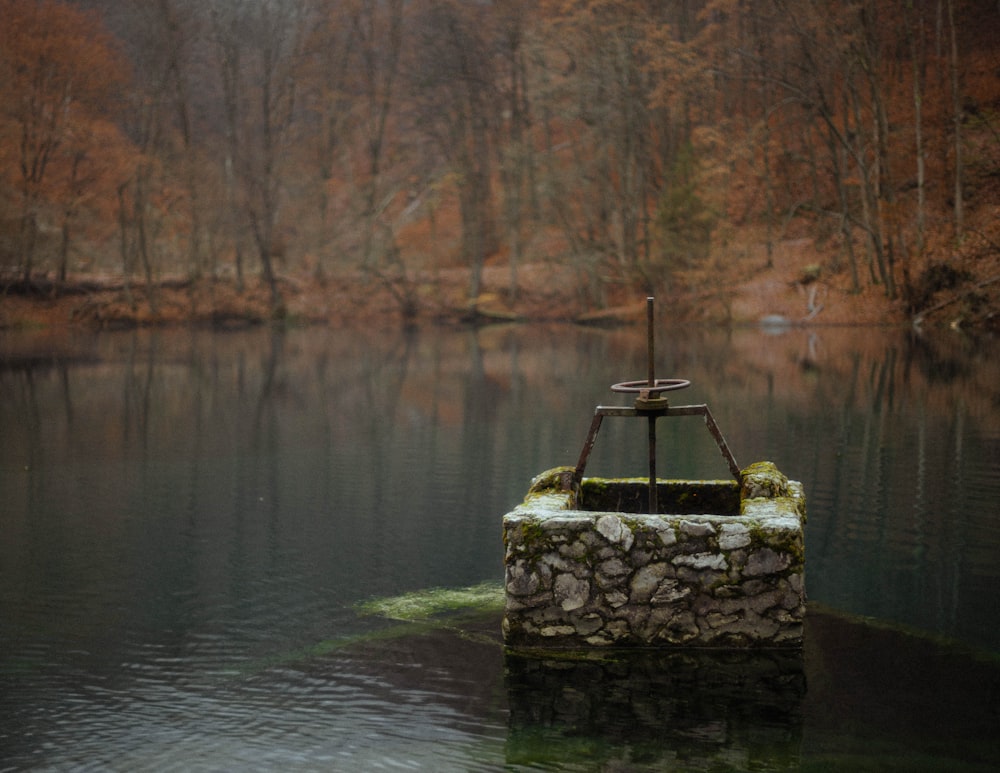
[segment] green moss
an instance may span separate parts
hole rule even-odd
[[[741,501],[750,498],[763,497],[772,498],[789,496],[790,492],[788,479],[771,461],[761,461],[750,465],[740,472],[740,483]]]
[[[585,486],[586,490],[592,492],[597,495],[601,495],[606,493],[612,483],[609,479],[601,478],[591,478],[586,479]]]
[[[466,612],[498,612],[502,610],[504,602],[504,590],[502,586],[494,583],[483,583],[478,585],[465,588],[435,588],[412,592],[393,597],[372,599],[357,605],[358,612],[365,615],[379,615],[390,619],[404,621],[425,621],[445,613]]]
[[[543,543],[545,539],[545,531],[537,520],[529,520],[525,519],[520,524],[520,537],[522,545],[537,547]]]
[[[565,483],[570,480],[575,473],[575,468],[567,466],[560,466],[545,471],[541,473],[532,480],[528,494],[534,494],[560,492],[566,491]]]
[[[471,640],[480,640],[490,644],[497,643],[495,639],[476,634],[467,624],[485,618],[500,617],[504,602],[504,590],[502,585],[488,582],[465,588],[435,588],[403,594],[399,596],[373,599],[357,604],[355,608],[362,615],[377,615],[397,622],[397,624],[371,631],[329,639],[255,660],[233,671],[232,676],[245,677],[271,668],[327,655],[353,647],[444,631]]]
[[[756,549],[768,547],[777,552],[790,555],[793,559],[789,569],[797,573],[804,568],[805,558],[804,540],[800,532],[785,531],[780,533],[772,530],[766,530],[758,521],[752,521],[747,524],[751,541],[750,549]]]
[[[250,661],[229,672],[227,676],[243,678],[277,667],[328,655],[356,646],[389,641],[417,635],[445,627],[440,623],[407,621],[387,628],[325,640],[303,647],[278,653]]]

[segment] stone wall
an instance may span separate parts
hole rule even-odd
[[[503,518],[506,594],[503,627],[506,645],[516,648],[581,648],[597,646],[800,647],[804,609],[804,543],[805,501],[801,483],[787,480],[771,463],[763,462],[744,469],[740,482],[660,482],[667,508],[681,512],[654,514],[586,510],[588,501],[606,503],[616,487],[635,491],[635,480],[585,479],[577,490],[564,491],[565,474],[554,470],[539,477],[522,504]],[[707,513],[682,506],[688,501],[738,502],[731,512]]]

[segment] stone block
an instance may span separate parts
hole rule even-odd
[[[585,478],[579,486],[568,485],[564,469],[538,476],[524,502],[503,518],[507,594],[503,630],[509,648],[668,647],[801,647],[805,594],[805,498],[801,484],[787,479],[770,463],[758,463],[745,470],[741,481],[659,481],[658,500],[679,512],[654,514],[606,510],[607,503],[642,503],[641,480]]]

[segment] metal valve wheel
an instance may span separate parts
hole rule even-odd
[[[685,379],[653,379],[652,381],[646,380],[621,382],[611,386],[611,390],[615,392],[637,394],[635,401],[635,407],[640,410],[656,410],[668,407],[668,399],[661,394],[668,391],[679,390],[690,386],[690,381]]]
[[[652,393],[657,393],[682,389],[690,386],[690,381],[685,379],[655,379],[651,386],[648,380],[642,380],[621,382],[611,386],[611,390],[616,392],[637,393],[645,391]]]

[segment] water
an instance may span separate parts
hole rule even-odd
[[[691,379],[692,388],[672,395],[672,404],[708,402],[740,464],[768,458],[806,487],[809,613],[804,654],[789,661],[766,655],[641,655],[601,664],[504,658],[495,619],[477,621],[472,631],[410,629],[356,612],[358,601],[415,590],[502,581],[499,517],[522,498],[531,477],[550,466],[575,463],[595,404],[622,402],[607,386],[646,375],[644,332],[514,327],[478,331],[425,331],[411,335],[345,330],[125,333],[54,338],[24,332],[0,335],[0,769],[109,770],[529,770],[755,770],[901,768],[992,770],[1000,763],[1000,622],[1000,343],[951,335],[921,339],[902,331],[820,329],[771,335],[758,331],[661,330],[656,374]],[[661,473],[675,477],[725,478],[728,470],[700,419],[659,422]],[[643,474],[645,425],[609,419],[588,465],[588,474]]]

